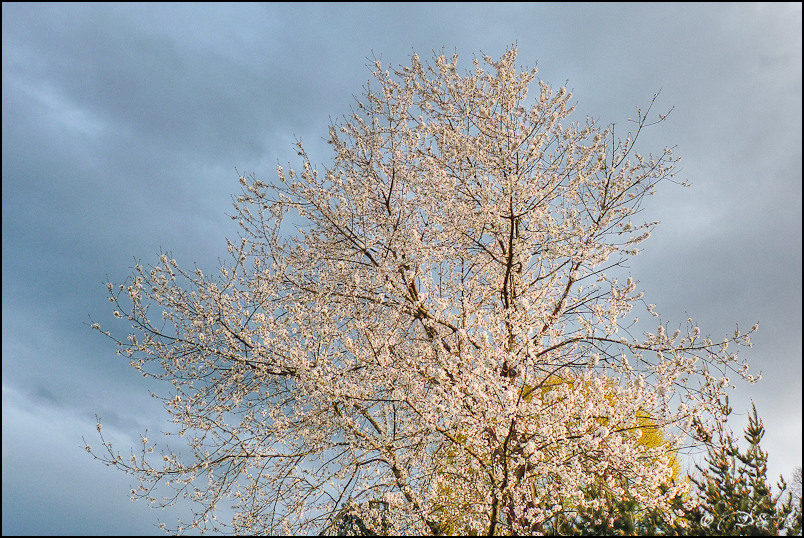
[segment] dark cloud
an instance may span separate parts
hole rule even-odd
[[[174,522],[177,514],[152,512],[127,500],[128,480],[95,463],[80,449],[82,435],[92,438],[97,412],[122,448],[146,428],[162,428],[164,417],[149,393],[154,388],[114,354],[114,346],[88,328],[89,314],[103,324],[113,323],[102,282],[123,280],[136,259],[148,263],[166,248],[183,264],[213,270],[226,245],[223,238],[237,234],[226,214],[239,187],[234,167],[271,180],[276,161],[294,160],[293,138],[303,138],[315,161],[328,164],[327,125],[347,112],[371,75],[365,65],[375,53],[394,66],[408,61],[414,50],[426,59],[433,49],[459,53],[467,67],[473,54],[497,55],[516,42],[521,65],[539,65],[539,76],[555,85],[569,84],[578,102],[579,120],[587,114],[626,133],[637,106],[645,106],[660,88],[656,112],[676,107],[667,121],[643,133],[644,153],[674,144],[682,158],[681,178],[694,183],[688,190],[668,183],[645,207],[645,219],[663,221],[630,269],[669,323],[682,323],[690,315],[716,337],[760,321],[755,347],[745,354],[766,379],[736,392],[735,411],[743,412],[753,398],[766,422],[772,474],[790,473],[801,461],[801,6],[794,4],[384,4],[380,3],[162,4],[3,4],[2,146],[3,518],[3,534],[154,534],[157,517]]]

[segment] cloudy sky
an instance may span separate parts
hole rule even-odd
[[[646,218],[663,221],[630,269],[649,300],[672,326],[691,317],[717,338],[759,322],[761,329],[744,355],[765,378],[756,385],[739,384],[732,402],[736,415],[732,428],[742,430],[752,400],[768,428],[763,446],[770,454],[770,475],[789,474],[802,462],[802,269],[801,4],[554,4],[482,3],[110,5],[2,3],[2,534],[158,534],[157,521],[174,522],[181,511],[156,511],[127,499],[132,479],[94,461],[83,449],[82,436],[96,446],[95,413],[120,449],[135,445],[144,431],[158,432],[167,418],[149,391],[156,389],[114,354],[114,345],[89,329],[89,315],[102,324],[112,317],[103,282],[124,280],[135,261],[151,263],[164,248],[183,264],[214,270],[236,228],[227,216],[239,187],[235,168],[270,181],[277,162],[294,163],[293,137],[304,140],[314,161],[326,166],[330,158],[324,139],[329,121],[346,113],[370,75],[365,65],[374,52],[392,65],[407,64],[413,51],[428,58],[434,49],[459,54],[467,67],[474,52],[497,57],[516,42],[519,65],[539,67],[539,77],[557,87],[567,82],[578,103],[578,119],[588,116],[622,125],[661,88],[657,111],[675,107],[667,122],[651,129],[643,141],[646,149],[675,145],[689,189],[667,183],[648,204]]]

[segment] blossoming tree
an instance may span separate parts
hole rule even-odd
[[[690,440],[693,421],[714,419],[732,373],[752,379],[727,344],[749,344],[748,332],[715,342],[691,322],[633,337],[634,306],[656,315],[621,266],[657,223],[635,221],[644,199],[663,180],[671,179],[676,159],[667,147],[655,155],[636,154],[635,143],[642,129],[656,122],[639,110],[632,133],[622,140],[593,121],[571,122],[571,94],[538,81],[536,95],[527,95],[537,71],[516,69],[514,48],[499,59],[475,59],[469,72],[458,71],[457,58],[436,57],[430,65],[413,55],[410,66],[387,71],[378,60],[374,67],[375,86],[368,88],[351,116],[331,128],[328,139],[335,153],[332,166],[317,170],[299,142],[300,169],[278,168],[277,182],[241,177],[243,190],[234,203],[241,236],[227,245],[232,259],[214,276],[182,268],[165,253],[153,267],[136,266],[128,283],[108,286],[119,316],[132,322],[133,332],[124,340],[95,324],[144,375],[167,381],[168,392],[161,396],[185,448],[154,450],[154,441],[144,442],[141,456],[122,457],[105,438],[98,459],[137,475],[142,485],[131,493],[160,504],[185,495],[200,504],[191,526],[244,533],[333,532],[346,507],[361,526],[393,532],[439,534],[451,529],[492,535],[540,533],[551,519],[574,510],[605,511],[606,499],[628,497],[653,512],[667,512],[686,486],[671,480],[675,452]],[[639,443],[648,417],[666,442]],[[217,508],[234,504],[234,517],[224,524],[216,519]],[[175,489],[161,497],[157,485]]]

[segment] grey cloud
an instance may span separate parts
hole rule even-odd
[[[539,64],[539,77],[558,87],[568,80],[578,102],[578,120],[588,114],[626,133],[635,106],[644,106],[661,87],[656,112],[676,106],[668,121],[645,132],[644,152],[675,144],[682,158],[680,178],[693,182],[691,190],[668,184],[646,206],[644,218],[663,222],[629,268],[669,322],[682,323],[689,313],[715,338],[760,321],[755,347],[746,355],[767,378],[758,385],[739,388],[734,408],[741,413],[753,398],[766,422],[772,474],[788,473],[801,462],[801,7],[793,4],[365,4],[39,4],[3,3],[3,257],[3,533],[150,533],[157,514],[126,500],[127,487],[84,459],[79,436],[93,433],[95,411],[124,439],[161,424],[158,403],[146,395],[154,388],[114,355],[114,346],[87,328],[88,313],[104,324],[115,322],[101,282],[124,279],[135,258],[148,264],[161,248],[172,251],[180,263],[213,271],[229,237],[237,233],[226,216],[238,187],[234,166],[270,181],[276,162],[293,161],[293,136],[304,139],[317,163],[328,164],[327,125],[347,112],[371,74],[364,64],[374,51],[388,64],[406,63],[414,50],[427,59],[432,50],[457,51],[468,68],[473,52],[499,56],[507,45],[518,43],[520,65]],[[6,407],[7,390],[13,390],[19,405]],[[92,510],[104,510],[108,517],[92,519]],[[40,503],[48,503],[52,517],[43,516]]]

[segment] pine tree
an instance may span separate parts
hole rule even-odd
[[[780,476],[779,493],[774,495],[767,479],[767,453],[760,448],[760,442],[765,433],[764,426],[753,404],[744,436],[748,444],[747,450],[742,452],[725,424],[726,418],[732,411],[727,399],[722,403],[724,419],[717,427],[717,442],[713,443],[711,438],[703,440],[707,442],[706,467],[695,465],[702,474],[698,477],[689,477],[698,489],[699,505],[685,516],[690,528],[684,534],[706,535],[716,532],[722,535],[778,535],[784,530],[789,535],[801,530],[801,512],[796,513],[790,493],[785,503],[779,503],[788,485]]]

